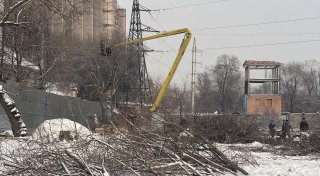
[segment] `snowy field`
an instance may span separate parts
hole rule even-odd
[[[220,149],[228,153],[232,154],[241,155],[250,155],[251,159],[252,159],[251,164],[247,162],[243,163],[239,162],[239,165],[247,171],[250,175],[255,176],[320,176],[320,158],[315,156],[282,156],[278,155],[268,152],[250,152],[251,149],[265,148],[266,145],[255,142],[249,145],[237,144],[233,145],[227,144],[217,144]],[[23,147],[23,140],[18,140],[20,141],[10,139],[0,140],[0,149],[5,150],[9,147],[11,150],[17,147]],[[238,149],[229,149],[234,147]],[[225,174],[228,176],[233,174]],[[248,151],[241,151],[249,149]],[[240,148],[241,152],[238,150]],[[239,173],[238,175],[243,175]],[[1,164],[0,169],[1,171]]]
[[[239,162],[237,164],[253,176],[320,176],[320,155],[296,156],[280,155],[284,153],[282,146],[276,146],[276,147],[256,142],[248,144],[223,144],[217,143],[216,146],[221,151],[227,155],[231,160]],[[20,138],[7,138],[9,139],[0,138],[0,174],[5,169],[3,164],[5,160],[6,164],[11,160],[8,156],[13,153],[19,151],[23,151],[31,148],[35,150],[39,144],[51,142],[58,138],[60,130],[67,130],[74,131],[85,140],[89,136],[91,135],[90,131],[81,125],[66,119],[54,119],[56,120],[46,121],[40,125],[38,129],[30,137]],[[69,142],[61,142],[59,148],[63,148],[68,146]],[[228,176],[233,174],[227,173]],[[48,133],[48,128],[51,131]],[[50,147],[47,148],[51,151]],[[243,175],[239,173],[238,175]]]
[[[272,147],[268,145],[262,144],[258,142],[254,142],[246,145],[242,144],[232,144],[234,145],[226,144],[217,144],[219,149],[220,149],[226,153],[231,157],[235,155],[243,155],[254,160],[249,163],[247,162],[239,162],[239,166],[246,170],[250,175],[255,176],[320,176],[320,156],[313,156],[315,155],[307,156],[295,156],[279,155],[269,152],[257,152],[257,150],[266,151],[274,150],[281,147]],[[237,175],[242,175],[241,173]]]
[[[251,153],[256,159],[258,166],[252,166],[244,165],[242,166],[246,171],[250,173],[250,175],[258,176],[320,176],[320,165],[319,158],[312,156],[281,156],[266,152],[267,153],[256,152]]]

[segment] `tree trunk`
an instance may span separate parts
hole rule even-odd
[[[8,95],[1,85],[0,86],[0,103],[5,111],[10,121],[12,130],[15,137],[26,136],[27,134],[27,130],[25,124],[22,119],[20,114],[16,107],[15,103]]]

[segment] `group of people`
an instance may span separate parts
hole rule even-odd
[[[289,124],[289,120],[283,120],[282,129],[281,128],[281,133],[283,137],[284,138],[288,137],[289,138],[291,137],[291,133],[293,130],[293,129],[290,123]],[[271,137],[274,138],[276,134],[276,125],[272,119],[268,126],[269,128],[269,132]],[[306,121],[305,117],[303,117],[300,123],[300,131],[304,132],[308,130],[309,130],[309,126],[307,121]]]

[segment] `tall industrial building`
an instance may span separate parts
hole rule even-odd
[[[53,34],[62,35],[69,41],[77,40],[84,41],[99,41],[105,39],[110,40],[116,37],[120,37],[121,39],[125,40],[126,34],[126,10],[119,7],[117,0],[85,0],[81,2],[83,3],[76,4],[78,9],[83,9],[83,12],[70,20],[67,20],[55,13],[52,17],[52,25],[51,30]],[[61,8],[64,9],[69,8],[70,4],[67,4],[65,0],[59,0],[65,3],[61,3]]]
[[[117,0],[77,0],[73,1],[61,0],[55,0],[51,3],[58,9],[54,11],[66,12],[70,14],[69,12],[72,6],[78,10],[72,10],[76,14],[74,17],[67,19],[56,13],[48,14],[48,19],[51,19],[51,23],[49,31],[55,36],[59,36],[63,37],[67,41],[99,41],[107,39],[112,39],[117,37],[125,41],[126,35],[126,10],[122,8],[118,5]],[[16,0],[4,0],[4,10],[7,10],[18,1]]]

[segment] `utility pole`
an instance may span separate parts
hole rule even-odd
[[[147,100],[151,93],[150,85],[149,80],[148,73],[146,65],[145,56],[145,52],[148,52],[144,49],[144,45],[143,42],[141,42],[134,45],[137,53],[138,58],[137,62],[139,62],[138,69],[138,80],[138,88],[134,88],[138,91],[137,93],[139,96],[139,103],[142,108],[143,104],[147,104]],[[133,0],[133,3],[131,17],[129,33],[129,40],[133,40],[143,38],[142,32],[160,32],[148,26],[141,23],[140,12],[143,11],[148,12],[153,11],[144,7],[139,4],[139,0]],[[127,100],[129,99],[129,95],[127,91]],[[144,28],[141,27],[143,26]]]
[[[192,105],[192,112],[191,112],[194,117],[195,111],[195,99],[196,83],[195,85],[196,81],[196,51],[197,53],[196,46],[196,40],[194,37],[192,52],[192,76],[191,85],[192,95],[191,99]]]

